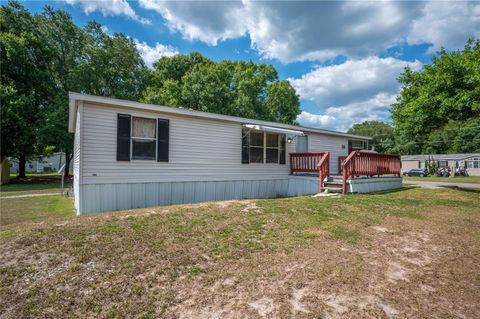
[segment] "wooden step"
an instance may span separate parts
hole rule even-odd
[[[326,193],[342,193],[342,188],[340,187],[341,188],[333,187],[327,187],[325,190]]]
[[[328,182],[324,182],[324,186],[327,187],[331,186],[335,187],[337,186],[342,187],[342,183],[343,184],[341,180],[340,182],[334,181],[330,182],[330,181]]]
[[[325,179],[325,182],[329,182],[329,183],[331,182],[336,183],[340,182],[340,184],[343,180],[342,178],[329,176],[329,177]]]

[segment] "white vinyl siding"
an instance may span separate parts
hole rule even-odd
[[[318,134],[308,134],[308,152],[323,152],[327,151],[330,152],[330,174],[334,175],[338,174],[338,156],[348,156],[348,138],[346,137],[329,136]]]
[[[241,198],[257,198],[314,194],[318,189],[318,177],[289,176],[289,154],[296,151],[296,139],[286,145],[286,161],[285,165],[274,163],[258,163],[242,164],[242,123],[231,121],[149,110],[140,110],[123,106],[97,104],[79,101],[75,130],[74,169],[75,206],[79,214],[91,212],[106,211],[211,200],[217,200]],[[116,161],[117,137],[117,122],[119,113],[137,117],[169,120],[169,162],[160,162],[147,160]],[[336,175],[338,167],[338,156],[347,156],[348,137],[308,132],[308,152],[330,151],[330,159],[331,173]]]
[[[189,117],[181,115],[176,115],[153,112],[144,112],[106,106],[84,104],[83,124],[82,162],[84,168],[82,172],[83,184],[126,182],[149,182],[223,180],[263,179],[284,177],[289,174],[288,155],[287,165],[255,163],[241,165],[241,135],[242,125],[238,123]],[[169,162],[138,161],[124,162],[116,161],[117,113],[129,114],[141,117],[156,117],[170,120]],[[287,145],[287,151],[291,153],[295,148],[294,143]]]
[[[286,143],[287,151],[286,165],[257,163],[241,164],[241,138],[242,127],[241,123],[148,111],[140,111],[121,107],[90,104],[85,103],[83,108],[82,137],[82,168],[81,172],[82,184],[159,182],[210,181],[241,180],[261,180],[273,178],[286,178],[289,174],[289,158],[288,153],[296,151],[295,138],[292,143]],[[126,162],[116,161],[117,113],[129,114],[133,116],[152,118],[170,119],[169,162],[137,161]],[[330,172],[336,175],[338,167],[338,156],[347,156],[348,138],[314,133],[309,133],[308,140],[308,152],[327,151],[331,152],[330,163]]]

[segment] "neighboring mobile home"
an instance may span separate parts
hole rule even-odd
[[[39,160],[28,161],[26,164],[25,171],[29,173],[50,173],[59,171],[61,167],[65,164],[65,154],[62,152],[56,152],[52,156],[43,158]],[[19,163],[17,159],[10,159],[10,173],[18,173],[19,169]],[[70,162],[70,172],[73,166],[73,162]]]
[[[69,131],[75,133],[74,152],[74,186],[75,206],[78,214],[193,202],[249,198],[260,198],[312,194],[318,192],[318,179],[290,175],[288,153],[299,152],[329,151],[330,171],[338,172],[338,157],[346,157],[355,148],[367,148],[369,138],[338,132],[202,112],[74,93],[70,93],[69,118]]]
[[[439,168],[450,168],[453,173],[456,168],[465,168],[468,175],[473,176],[480,176],[480,154],[476,153],[471,153],[469,154],[444,154],[422,155],[409,155],[401,156],[402,166],[402,171],[405,172],[415,168],[426,168],[429,161],[435,161]]]

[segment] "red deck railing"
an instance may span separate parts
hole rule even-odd
[[[293,174],[298,172],[303,173],[318,173],[318,165],[321,159],[325,152],[319,152],[317,153],[289,153],[290,159],[290,173]]]
[[[314,153],[290,153],[290,174],[299,173],[319,173],[319,192],[322,192],[323,180],[324,178],[329,176],[329,152],[318,152]]]
[[[322,191],[324,178],[329,176],[330,174],[329,166],[330,159],[329,152],[324,152],[320,161],[318,165],[319,173],[319,193],[323,192]]]
[[[343,177],[342,186],[342,192],[346,194],[346,184],[349,177],[357,175],[376,175],[391,174],[400,175],[401,167],[400,155],[395,155],[372,153],[357,151],[353,151],[342,163],[342,173]]]

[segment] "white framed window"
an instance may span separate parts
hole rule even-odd
[[[425,169],[426,167],[426,161],[419,161],[419,168],[421,169]]]
[[[156,119],[148,118],[136,117],[132,117],[131,138],[131,160],[156,160],[157,148],[157,141],[156,137],[157,127],[157,123]]]
[[[265,162],[268,163],[279,163],[279,150],[280,140],[279,142],[280,137],[278,134],[274,134],[266,133],[266,137],[265,158]]]
[[[438,161],[438,167],[441,168],[446,168],[448,166],[448,162],[446,161]]]
[[[474,157],[467,160],[467,168],[480,168],[480,157]]]
[[[248,132],[246,137],[248,140],[248,155],[246,161],[241,160],[244,163],[254,163],[277,164],[285,164],[286,150],[286,136],[283,134],[279,134],[255,131]]]
[[[264,163],[264,133],[262,132],[252,132],[254,131],[250,132],[250,163]]]

